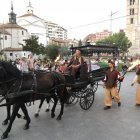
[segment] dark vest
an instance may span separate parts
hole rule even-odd
[[[117,82],[118,76],[119,75],[121,74],[116,70],[114,69],[113,71],[109,71],[111,70],[109,69],[106,74],[106,79],[107,77],[105,84],[106,88],[112,88],[117,86]]]

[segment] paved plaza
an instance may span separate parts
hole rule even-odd
[[[112,109],[108,110],[103,110],[104,104],[103,102],[104,90],[102,86],[99,86],[97,91],[95,94],[95,100],[92,107],[89,110],[85,111],[81,109],[78,103],[74,105],[66,106],[65,108],[63,117],[61,121],[57,121],[56,119],[51,119],[50,114],[45,112],[45,102],[43,105],[42,109],[38,118],[34,118],[34,113],[38,106],[39,102],[36,100],[35,104],[28,108],[29,114],[31,118],[31,124],[29,130],[22,130],[25,123],[25,120],[20,119],[16,119],[14,123],[11,131],[7,140],[138,140],[140,136],[140,107],[135,107],[135,96],[136,84],[131,88],[131,82],[135,74],[134,72],[128,72],[126,75],[121,87],[120,94],[122,102],[122,106],[118,107],[116,103],[113,103]],[[6,113],[5,106],[0,109],[0,124],[4,120]],[[6,128],[7,126],[0,125],[0,136]],[[56,111],[56,115],[58,115],[60,107],[58,104]]]

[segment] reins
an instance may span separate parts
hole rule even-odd
[[[16,78],[12,78],[12,79],[2,82],[0,82],[1,85],[12,81],[16,80]]]

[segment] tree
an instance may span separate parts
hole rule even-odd
[[[37,54],[37,55],[41,54],[45,54],[46,53],[46,49],[43,44],[38,44],[38,37],[34,36],[31,36],[31,38],[27,39],[24,40],[25,44],[25,45],[22,44],[24,52],[25,51],[29,51],[33,53],[33,54]]]
[[[68,47],[65,47],[61,46],[60,48],[59,46],[59,51],[60,55],[66,57],[71,54],[71,52]]]
[[[59,54],[59,49],[60,47],[56,45],[48,45],[47,49],[47,53],[48,57],[54,61]]]
[[[108,37],[102,40],[96,42],[96,44],[113,44],[111,45],[115,44],[120,50],[123,54],[127,52],[128,50],[132,45],[132,44],[128,38],[128,36],[127,38],[124,32],[118,32],[120,33],[116,33],[111,36]]]

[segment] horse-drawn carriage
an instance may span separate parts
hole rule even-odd
[[[75,81],[72,75],[63,75],[65,76],[67,83],[66,81],[67,93],[69,98],[68,98],[66,103],[69,104],[73,103],[76,99],[76,103],[79,99],[79,103],[82,109],[86,110],[89,109],[92,105],[94,101],[94,94],[96,91],[98,87],[98,83],[99,81],[104,80],[103,79],[108,68],[109,67],[103,68],[102,68],[88,72],[87,72],[83,74],[80,73],[80,76],[78,80],[76,79]]]
[[[91,55],[92,57],[93,53],[98,53],[98,55],[102,52],[112,53],[114,58],[119,53],[116,46],[97,45],[89,45],[85,46],[77,47],[72,47],[71,49],[73,53],[74,53],[76,49],[80,50],[82,54],[83,55],[88,56],[88,63],[89,61],[88,67],[89,67],[87,72],[84,63],[80,69],[79,79],[78,81],[73,79],[72,76],[68,75],[65,75],[66,80],[67,82],[66,86],[68,91],[68,95],[69,97],[67,101],[67,104],[70,104],[76,100],[77,102],[79,99],[79,103],[82,109],[86,110],[90,108],[92,105],[94,101],[94,96],[99,84],[98,83],[104,79],[106,71],[108,70],[108,66],[107,64],[104,66],[102,67],[98,62],[98,68],[94,69],[95,70],[91,69],[91,62],[90,57]],[[120,90],[121,83],[118,80],[118,90]]]
[[[7,138],[12,126],[12,124],[16,117],[19,109],[21,108],[24,114],[26,119],[26,123],[24,129],[29,129],[30,119],[27,109],[25,105],[26,102],[31,101],[42,99],[50,97],[54,99],[54,103],[53,107],[51,111],[51,117],[54,118],[55,116],[55,108],[59,99],[61,106],[60,112],[57,118],[59,120],[60,120],[63,114],[63,112],[65,100],[67,104],[71,104],[75,99],[76,98],[80,99],[80,104],[81,108],[85,110],[89,109],[92,105],[94,101],[94,94],[96,91],[98,87],[98,82],[102,80],[104,78],[106,71],[108,67],[86,72],[86,71],[81,68],[80,74],[78,78],[80,78],[78,80],[74,80],[70,75],[63,75],[59,73],[55,72],[45,73],[47,72],[37,72],[34,74],[21,75],[21,72],[11,64],[3,62],[1,62],[0,65],[0,89],[4,91],[3,94],[4,98],[0,99],[0,104],[3,99],[6,99],[7,103],[1,104],[0,105],[1,106],[7,105],[6,106],[13,104],[14,108],[11,116],[9,113],[8,116],[4,122],[6,125],[8,122],[10,118],[10,122],[5,132],[3,133],[2,138],[3,139]],[[13,102],[9,102],[10,97],[11,98],[15,98]],[[82,52],[86,53],[85,48],[84,46],[84,51]],[[92,54],[91,53],[88,48],[88,53]],[[76,49],[78,48],[73,48]],[[84,64],[83,67],[84,69]]]

